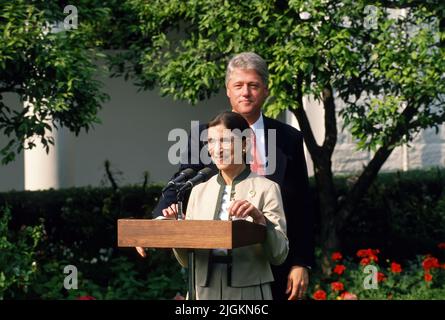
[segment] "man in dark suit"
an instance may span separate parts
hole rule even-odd
[[[262,115],[261,110],[263,104],[269,93],[268,88],[268,76],[267,63],[255,53],[247,52],[239,54],[232,58],[228,65],[226,75],[226,91],[233,111],[239,113],[246,119],[253,130],[256,138],[256,147],[260,165],[257,171],[280,185],[287,224],[287,231],[290,249],[286,261],[283,265],[273,268],[275,281],[272,288],[274,299],[283,300],[287,299],[292,300],[302,298],[307,288],[309,280],[309,269],[314,265],[313,221],[310,206],[309,188],[306,163],[304,155],[302,134],[296,129],[286,124]],[[162,215],[163,211],[167,212],[173,210],[170,206],[176,202],[176,194],[174,190],[170,190],[164,193],[153,213],[154,216]],[[204,167],[203,163],[193,164],[190,152],[190,139],[187,163],[182,164],[178,173],[187,168],[192,168],[198,171]],[[276,141],[271,141],[275,146],[268,145],[270,129],[276,134]],[[268,170],[268,159],[275,159],[275,165],[272,171]],[[204,147],[202,141],[196,141],[199,145],[199,150]],[[207,125],[200,125],[200,132],[205,129]],[[268,154],[268,150],[273,150],[273,154]]]

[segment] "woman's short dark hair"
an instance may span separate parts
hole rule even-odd
[[[248,122],[238,113],[237,113],[230,111],[226,111],[219,114],[208,123],[208,127],[212,127],[216,126],[220,124],[224,125],[226,128],[231,130],[238,129],[242,132],[245,130],[250,128]]]
[[[211,120],[208,124],[208,128],[216,126],[222,124],[226,128],[231,130],[235,135],[239,135],[242,139],[242,142],[246,142],[246,137],[249,136],[250,138],[250,127],[246,119],[237,113],[230,111],[224,111]],[[243,150],[242,160],[246,163],[246,152],[247,151]]]

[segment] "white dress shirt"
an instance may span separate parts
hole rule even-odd
[[[255,123],[254,123],[250,126],[253,131],[254,131],[256,138],[256,147],[261,159],[261,163],[265,168],[266,160],[266,152],[265,135],[265,131],[264,122],[262,114],[260,114],[260,116]]]

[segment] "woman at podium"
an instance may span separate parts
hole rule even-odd
[[[274,182],[254,172],[261,169],[255,154],[255,137],[246,120],[239,113],[229,112],[222,112],[208,124],[207,145],[209,154],[220,172],[207,181],[196,186],[192,189],[187,208],[186,219],[197,220],[230,220],[243,219],[266,227],[266,236],[264,242],[228,250],[223,249],[203,250],[195,250],[195,289],[196,299],[205,300],[272,300],[271,283],[274,281],[270,265],[279,265],[285,261],[289,248],[286,233],[286,224],[279,185]],[[175,256],[182,266],[187,267],[188,263],[187,249],[174,249]],[[164,210],[164,215],[169,218],[177,215],[177,204]],[[253,161],[247,161],[250,157]]]

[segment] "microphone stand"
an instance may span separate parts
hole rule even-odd
[[[183,207],[184,195],[184,191],[186,190],[181,190],[181,188],[185,183],[183,182],[181,183],[170,183],[161,191],[162,197],[165,197],[164,193],[168,190],[168,189],[173,188],[175,189],[178,207],[178,212],[179,213],[175,214],[175,219],[178,220],[184,220]]]
[[[189,300],[196,300],[195,287],[195,253],[193,249],[188,249],[188,284]],[[183,206],[184,194],[186,190],[180,190],[181,188],[179,187],[176,189],[177,193],[178,213],[175,220],[186,220],[183,212]]]
[[[177,188],[176,193],[177,191],[177,196],[178,212],[176,216],[176,220],[184,220],[185,218],[183,211],[183,210],[184,192],[179,190],[181,185]]]

